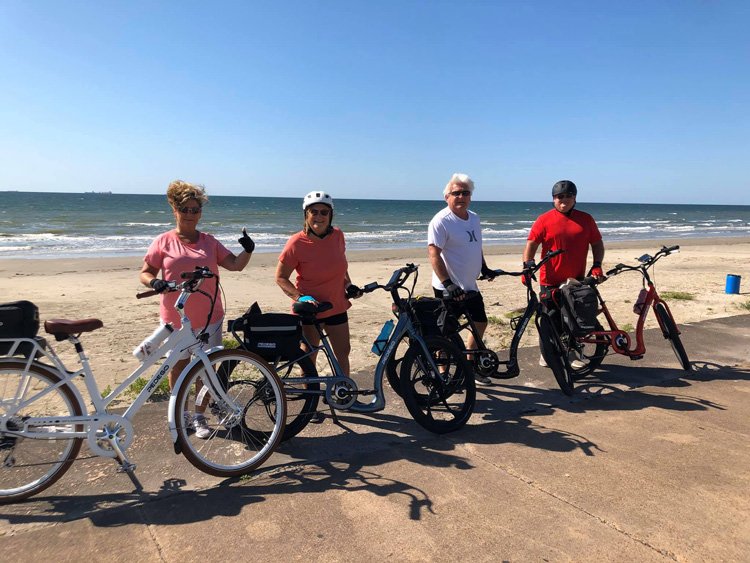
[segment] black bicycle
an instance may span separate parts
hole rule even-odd
[[[449,339],[470,358],[474,372],[495,379],[510,379],[519,376],[518,350],[522,337],[532,317],[540,313],[540,305],[537,294],[531,282],[538,270],[551,259],[564,251],[558,250],[547,253],[541,261],[533,268],[515,272],[509,272],[499,269],[493,271],[494,277],[505,276],[524,277],[527,294],[527,305],[522,313],[510,319],[510,326],[514,332],[508,352],[508,359],[502,361],[496,352],[488,348],[479,334],[475,324],[466,313],[467,301],[477,296],[479,292],[468,292],[465,299],[458,301],[450,299],[426,298],[415,298],[410,304],[422,334],[443,336]],[[394,355],[388,364],[387,375],[390,384],[397,393],[401,395],[399,364],[401,360]],[[468,332],[472,334],[478,347],[471,349],[467,349],[461,333]],[[556,379],[564,376],[561,366],[552,366]],[[541,321],[544,325],[542,330],[547,331],[547,321]],[[489,280],[490,276],[480,276],[479,280]]]

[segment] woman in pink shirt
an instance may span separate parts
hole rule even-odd
[[[231,271],[242,271],[248,263],[255,245],[244,229],[239,242],[244,249],[236,256],[211,235],[197,230],[203,205],[209,201],[204,188],[176,179],[168,186],[167,197],[176,221],[176,228],[160,235],[152,242],[146,254],[140,276],[140,282],[161,293],[167,288],[167,281],[180,281],[180,273],[194,270],[196,266],[207,266],[217,277],[219,266]],[[206,296],[196,293],[187,302],[186,313],[196,334],[208,323],[209,347],[221,345],[222,327],[224,312],[220,296],[216,301],[210,319],[208,319],[211,304]],[[176,330],[181,326],[179,314],[173,307],[180,293],[170,292],[161,295],[160,316],[162,323],[171,323]],[[171,389],[189,360],[189,352],[185,351],[179,357],[169,375],[169,383]],[[197,407],[197,414],[191,421],[199,438],[209,437],[210,433],[201,409]],[[201,289],[214,296],[218,278],[204,279]],[[156,278],[161,270],[162,278]]]
[[[332,226],[333,202],[330,195],[322,191],[314,191],[307,194],[303,200],[303,210],[304,220],[303,229],[288,240],[279,258],[276,273],[276,282],[291,299],[319,302],[330,302],[334,307],[318,316],[325,328],[337,360],[345,374],[349,375],[350,336],[347,311],[351,305],[349,299],[360,297],[362,293],[361,289],[351,283],[345,252],[345,240],[341,230]],[[319,344],[320,338],[313,325],[302,324],[304,335],[314,345]],[[294,285],[289,279],[294,270],[297,274]]]

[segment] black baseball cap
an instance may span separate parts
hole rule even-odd
[[[566,194],[574,196],[578,195],[577,194],[577,188],[575,184],[571,181],[567,180],[562,180],[555,183],[552,189],[552,195],[553,197],[560,194]]]

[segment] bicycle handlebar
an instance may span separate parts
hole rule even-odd
[[[532,268],[527,269],[517,272],[508,272],[501,269],[492,270],[497,276],[501,276],[505,275],[510,276],[519,276],[528,275],[532,276],[547,262],[554,257],[566,251],[562,249],[558,249],[547,253],[541,261]],[[476,279],[481,280],[487,280],[492,278],[483,275]]]
[[[384,289],[391,292],[394,288],[402,287],[411,274],[418,271],[418,265],[407,263],[405,267],[400,268],[394,271],[390,279],[384,286],[375,281],[371,282],[365,285],[362,289],[363,293],[370,293],[378,289]]]
[[[647,254],[642,256],[637,259],[640,263],[634,266],[620,263],[610,270],[605,273],[607,277],[616,275],[625,271],[646,270],[652,266],[657,261],[661,258],[675,252],[679,252],[679,245],[675,245],[670,247],[663,246],[653,257]]]
[[[158,292],[154,290],[150,290],[136,294],[136,298],[140,299],[153,296],[162,293],[183,290],[191,291],[197,289],[197,282],[207,278],[215,277],[215,274],[207,267],[196,267],[195,270],[181,273],[179,277],[187,281],[178,284],[176,281],[167,281],[168,287],[163,292]]]

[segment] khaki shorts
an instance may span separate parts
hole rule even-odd
[[[209,325],[207,329],[209,335],[208,342],[201,347],[206,350],[216,346],[220,346],[222,343],[222,321]],[[177,360],[184,360],[190,358],[190,350],[179,351],[175,350],[172,357]],[[193,333],[197,336],[200,332],[201,328],[193,329]]]

